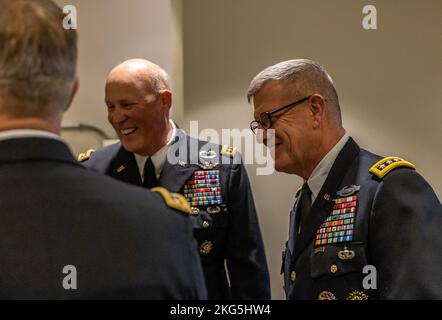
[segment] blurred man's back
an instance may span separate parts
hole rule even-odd
[[[0,0],[0,257],[0,299],[134,298],[155,299],[191,299],[206,298],[206,292],[200,262],[186,213],[168,208],[160,194],[130,186],[86,170],[76,163],[68,148],[58,137],[62,115],[70,104],[77,88],[75,73],[77,55],[75,31],[62,29],[63,11],[50,1]]]

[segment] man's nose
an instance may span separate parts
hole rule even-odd
[[[275,145],[276,135],[275,129],[271,128],[266,128],[268,129],[262,129],[262,143],[266,145],[268,147],[272,147]]]
[[[267,142],[267,129],[265,129],[261,127],[259,127],[257,131],[257,141],[260,143],[264,143],[266,146]]]

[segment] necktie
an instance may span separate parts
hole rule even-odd
[[[300,217],[298,227],[298,233],[302,232],[301,231],[301,228],[305,226],[306,221],[312,205],[311,200],[311,193],[312,193],[306,181],[302,187],[300,210]]]
[[[153,163],[150,157],[146,160],[146,162],[144,168],[144,179],[143,186],[150,189],[151,188],[158,186],[158,183],[155,172],[155,168]]]

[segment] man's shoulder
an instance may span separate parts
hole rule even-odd
[[[80,182],[80,187],[82,195],[86,194],[89,196],[81,198],[86,209],[91,203],[100,204],[102,210],[110,210],[110,212],[131,213],[140,213],[144,215],[147,212],[155,212],[156,216],[166,215],[170,212],[182,213],[185,217],[190,209],[185,206],[182,196],[170,193],[166,189],[159,192],[154,192],[126,183],[117,180],[113,178],[91,170],[84,169],[76,175],[76,179]]]
[[[410,192],[414,188],[415,195],[422,194],[433,194],[434,192],[430,185],[418,171],[418,169],[415,164],[403,157],[395,156],[388,156],[384,157],[361,149],[358,168],[359,172],[359,176],[364,176],[367,183],[374,186],[373,192],[397,194],[398,197],[402,197],[405,192]]]
[[[113,158],[117,156],[118,153],[121,148],[121,142],[117,142],[115,143],[96,150],[94,149],[90,149],[84,152],[79,154],[77,160],[82,163],[85,167],[97,169],[106,166],[111,162]]]

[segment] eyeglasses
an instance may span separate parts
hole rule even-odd
[[[283,110],[287,109],[291,107],[294,107],[308,100],[311,96],[311,95],[297,101],[281,107],[273,111],[269,112],[264,112],[259,115],[259,120],[255,120],[250,123],[250,128],[255,135],[256,131],[259,127],[260,126],[264,129],[269,129],[272,125],[272,117],[277,113]]]

